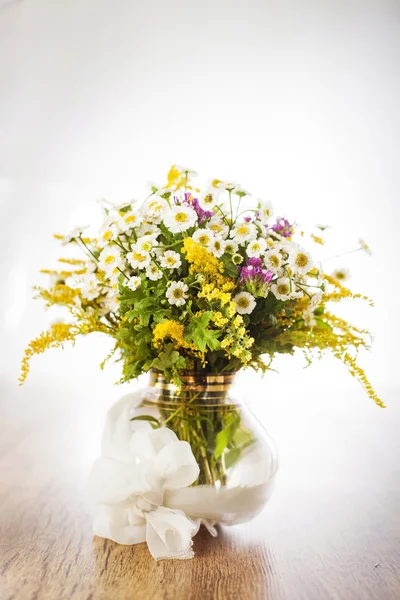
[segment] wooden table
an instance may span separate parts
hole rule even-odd
[[[323,402],[320,392],[308,389],[300,401],[298,391],[275,379],[260,415],[280,447],[280,470],[274,495],[262,515],[248,525],[220,529],[216,540],[202,530],[195,539],[196,557],[190,561],[154,561],[144,544],[128,547],[92,537],[90,520],[83,496],[84,482],[91,463],[96,454],[105,410],[110,403],[110,391],[102,386],[100,374],[96,389],[89,380],[47,381],[27,385],[21,392],[6,382],[1,383],[0,486],[0,596],[1,600],[124,599],[193,599],[382,600],[400,600],[400,413],[393,390],[384,395],[389,407],[386,411],[377,409],[354,385],[347,390],[325,390]],[[117,398],[118,388],[111,393]]]

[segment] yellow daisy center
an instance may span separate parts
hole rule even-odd
[[[302,268],[306,267],[308,265],[309,261],[308,257],[303,253],[299,253],[296,257],[295,262],[296,266]]]
[[[248,298],[244,296],[244,297],[239,298],[237,302],[238,306],[245,309],[249,307],[250,303],[250,302]]]
[[[282,283],[277,286],[277,290],[280,295],[288,295],[288,294],[290,291],[288,284],[284,283]]]
[[[184,223],[188,220],[188,216],[183,212],[178,212],[175,216],[175,221],[176,221],[180,223]]]
[[[280,263],[279,258],[275,255],[273,255],[269,257],[268,261],[270,265],[274,267],[278,267]]]

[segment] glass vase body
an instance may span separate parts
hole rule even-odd
[[[136,422],[147,421],[154,427],[161,425],[170,428],[180,439],[189,443],[200,470],[199,477],[192,486],[179,490],[166,490],[164,504],[170,508],[182,509],[189,517],[204,519],[214,523],[230,525],[249,521],[261,511],[271,494],[278,464],[275,445],[246,402],[235,397],[235,373],[212,375],[205,373],[189,373],[182,376],[183,387],[178,388],[159,372],[151,371],[149,385],[140,391],[130,415],[133,428]]]

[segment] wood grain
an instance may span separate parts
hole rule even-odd
[[[0,451],[0,596],[2,600],[124,599],[185,600],[253,599],[324,600],[400,600],[400,526],[399,409],[392,406],[390,414],[369,409],[357,417],[328,403],[325,411],[318,411],[318,398],[308,399],[305,408],[290,415],[287,405],[271,414],[271,406],[260,416],[275,426],[281,457],[281,465],[274,496],[261,516],[248,525],[220,529],[218,538],[212,538],[203,529],[195,539],[196,557],[190,561],[153,561],[144,543],[130,548],[92,537],[90,520],[84,500],[84,481],[97,449],[105,406],[83,398],[67,389],[55,400],[56,385],[16,393],[4,385],[2,389]],[[287,432],[290,418],[297,419],[291,430]]]

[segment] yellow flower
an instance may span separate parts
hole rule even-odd
[[[224,272],[224,265],[212,254],[204,247],[196,243],[192,238],[185,238],[182,251],[186,256],[187,261],[191,264],[190,269],[190,274],[200,274],[222,285],[228,281],[230,281],[220,275]]]
[[[231,346],[233,342],[232,339],[226,337],[226,338],[222,339],[220,344],[221,348],[225,349],[230,347]]]
[[[237,315],[233,321],[233,325],[236,327],[240,327],[243,323],[243,317],[241,315]]]
[[[163,343],[165,339],[170,339],[174,343],[175,347],[190,347],[184,339],[184,329],[183,325],[173,320],[169,320],[157,324],[153,331],[153,342],[155,347],[159,347]]]
[[[227,316],[231,318],[235,315],[236,311],[236,306],[234,302],[233,301],[229,303],[229,305],[226,310]]]
[[[223,316],[221,312],[216,312],[212,315],[211,319],[216,326],[219,327],[224,327],[229,321],[229,319]]]

